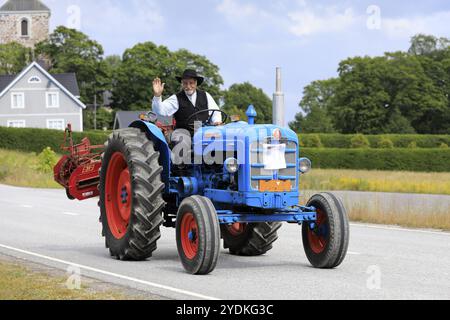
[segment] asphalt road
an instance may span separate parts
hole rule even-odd
[[[142,290],[173,299],[301,300],[316,299],[450,299],[450,233],[424,230],[412,230],[383,226],[352,224],[349,253],[343,264],[336,270],[318,270],[311,267],[306,259],[301,242],[301,227],[285,224],[279,233],[279,239],[272,250],[265,256],[252,258],[231,256],[223,249],[216,270],[208,276],[193,276],[185,273],[178,258],[173,229],[162,229],[162,239],[158,242],[158,249],[150,260],[143,262],[123,262],[111,259],[100,234],[99,213],[96,200],[73,202],[66,199],[63,191],[14,188],[0,185],[0,253],[25,259],[64,270],[81,270],[81,275]]]

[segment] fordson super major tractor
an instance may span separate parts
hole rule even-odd
[[[173,126],[162,125],[153,115],[133,123],[128,128],[113,132],[103,148],[96,153],[86,138],[81,145],[74,145],[72,140],[67,150],[71,154],[64,157],[55,168],[55,179],[66,188],[69,198],[81,200],[98,196],[104,236],[111,255],[121,260],[144,260],[151,257],[161,236],[160,226],[176,227],[176,239],[179,256],[186,271],[192,274],[208,274],[214,270],[219,256],[221,239],[225,248],[233,255],[258,256],[267,253],[278,238],[277,233],[283,222],[301,225],[304,250],[309,261],[315,268],[335,268],[343,262],[347,252],[349,240],[349,225],[346,211],[341,201],[334,194],[324,193],[314,195],[304,207],[299,205],[299,184],[301,176],[311,170],[311,163],[308,159],[299,157],[300,153],[298,137],[292,130],[274,125],[255,125],[256,111],[251,105],[247,111],[248,121],[227,121],[228,115],[218,110],[204,110],[194,114],[188,122],[203,113],[221,112],[226,124],[217,127],[210,124],[212,113],[193,134],[193,146],[183,143],[174,145],[170,138]],[[181,146],[189,146],[182,157],[192,162],[178,163],[173,151]],[[191,135],[184,135],[184,139],[190,140]]]

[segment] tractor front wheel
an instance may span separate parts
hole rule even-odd
[[[306,255],[311,264],[316,268],[329,269],[335,268],[342,263],[347,253],[349,241],[349,222],[345,208],[342,203],[337,197],[330,193],[322,193],[312,197],[306,206],[311,207],[315,207],[317,212],[317,219],[315,223],[304,222],[302,229],[303,244]]]
[[[193,196],[186,199],[182,202],[178,211],[176,223],[176,237],[179,256],[186,271],[192,274],[199,275],[206,275],[213,271],[217,263],[220,249],[220,228],[216,210],[211,201],[207,198],[200,196]]]

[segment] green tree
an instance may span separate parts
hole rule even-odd
[[[446,84],[446,79],[449,79],[439,62],[427,57],[413,56],[402,53],[392,53],[386,55],[389,72],[385,77],[384,80],[389,89],[389,93],[391,97],[390,109],[391,113],[402,114],[400,115],[406,118],[417,133],[441,133],[446,125],[442,120],[447,112],[448,102]],[[390,124],[400,123],[400,121],[393,122],[390,118]],[[393,133],[411,133],[409,132],[397,132],[390,131]]]
[[[86,35],[76,30],[67,28],[63,26],[58,26],[48,39],[36,45],[36,54],[46,56],[50,62],[50,72],[55,73],[76,73],[81,93],[81,100],[88,104],[93,103],[94,96],[96,93],[101,101],[101,96],[99,92],[106,89],[109,83],[107,66],[103,58],[104,51],[102,46],[97,42],[91,39]]]
[[[100,107],[97,110],[97,118],[96,120],[97,130],[102,130],[106,127],[106,130],[112,130],[114,123],[114,112],[108,108]],[[84,126],[85,130],[93,130],[95,126],[94,123],[95,122],[94,118],[94,114],[93,110],[84,110],[83,116]]]
[[[411,45],[408,51],[409,54],[416,55],[432,55],[446,49],[450,46],[450,39],[444,37],[438,38],[431,35],[419,34],[411,38]]]
[[[122,62],[121,56],[117,55],[109,55],[111,56],[107,56],[104,60],[106,69],[106,74],[107,74],[106,78],[107,80],[104,85],[104,90],[109,91],[111,94],[113,90],[117,83],[117,75]]]
[[[388,112],[388,106],[390,102],[390,97],[384,86],[382,78],[387,72],[387,68],[382,57],[373,58],[367,57],[356,57],[345,60],[339,64],[339,70],[340,80],[336,90],[335,103],[330,110],[333,117],[336,128],[342,133],[356,133],[375,134],[384,132],[383,127],[386,123],[386,116]]]
[[[176,67],[175,74],[180,75],[187,69],[192,69],[196,70],[199,74],[205,77],[205,81],[202,85],[202,90],[208,91],[217,102],[221,98],[221,94],[220,86],[224,83],[222,78],[219,72],[219,67],[208,60],[205,56],[194,54],[189,51],[185,49],[181,49],[174,52],[174,59],[176,62]],[[177,87],[180,87],[179,83]]]
[[[237,106],[232,106],[231,108],[227,108],[226,111],[224,110],[230,117],[233,116],[239,116],[239,119],[242,121],[248,121],[246,113],[247,110],[242,108],[238,108]]]
[[[122,62],[121,56],[119,55],[110,55],[106,57],[105,58],[104,60],[106,64],[110,69],[111,70],[116,71],[120,66]]]
[[[314,81],[304,89],[304,95],[299,105],[306,114],[298,113],[293,122],[289,123],[290,128],[296,132],[309,133],[331,133],[335,132],[333,121],[330,112],[339,79],[330,79],[323,81]]]
[[[338,69],[339,77],[325,81],[315,81],[306,87],[300,106],[305,112],[297,114],[295,121],[289,124],[293,130],[304,132],[327,132],[331,128],[341,133],[359,133],[370,134],[393,133],[417,133],[446,134],[450,133],[450,39],[420,34],[411,39],[411,46],[408,52],[392,52],[379,57],[357,57],[349,58],[341,62]]]
[[[153,96],[152,87],[153,78],[160,77],[165,84],[164,99],[180,91],[182,87],[175,77],[181,75],[186,68],[195,69],[205,77],[205,83],[200,88],[208,91],[217,99],[219,98],[220,86],[223,82],[217,66],[212,63],[205,57],[194,54],[184,49],[172,53],[166,46],[158,46],[151,42],[147,42],[138,44],[124,52],[121,63],[116,72],[113,94],[114,108],[125,110],[146,110],[151,108],[151,100]]]
[[[233,84],[228,90],[224,91],[224,104],[222,109],[229,114],[236,114],[237,110],[241,114],[246,112],[249,105],[253,104],[258,115],[256,119],[256,123],[272,123],[272,100],[264,93],[262,89],[258,88],[247,82],[240,84]]]
[[[11,42],[13,43],[0,44],[0,74],[6,74],[11,75],[19,73],[31,62],[32,58],[32,50],[16,42]]]
[[[438,133],[443,125],[441,118],[446,111],[448,100],[444,93],[432,80],[421,63],[420,58],[400,52],[388,53],[382,57],[358,57],[345,60],[340,64],[339,71],[341,81],[336,94],[336,103],[331,110],[336,120],[337,129],[344,133],[362,133],[369,134],[392,133]]]

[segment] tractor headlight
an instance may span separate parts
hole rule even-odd
[[[224,166],[228,173],[233,174],[237,172],[239,168],[238,161],[237,159],[233,158],[229,158],[225,161]]]
[[[306,174],[307,173],[311,170],[312,166],[312,165],[311,161],[307,158],[300,158],[298,164],[299,162],[299,170],[302,174]]]

